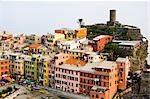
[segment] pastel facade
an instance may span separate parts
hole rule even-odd
[[[64,34],[65,36],[65,40],[69,41],[72,40],[73,40],[74,36],[74,31],[66,28],[61,28],[63,29],[59,29],[55,30],[55,33]]]
[[[33,44],[29,45],[29,54],[42,54],[47,48],[46,47],[41,45],[42,44]]]
[[[38,64],[37,62],[38,67],[39,81],[40,82],[42,82],[42,85],[47,86],[49,85],[49,69],[50,61],[50,57],[48,56],[42,56],[38,58]]]
[[[10,41],[13,37],[14,36],[10,33],[5,31],[4,32],[0,32],[0,40],[5,42]]]
[[[10,33],[5,31],[4,32],[0,32],[0,51],[4,51],[8,50],[12,47],[13,43],[12,41],[13,37],[14,36]]]
[[[5,32],[0,32],[0,51],[6,51],[10,49],[11,47],[12,49],[13,43],[12,38],[13,40],[13,35],[11,33],[4,31]]]
[[[26,43],[21,44],[17,45],[19,44],[14,45],[17,47],[13,47],[12,51],[15,53],[23,53],[24,52],[24,48],[25,48],[29,45]],[[28,52],[28,51],[27,50],[27,52]]]
[[[2,79],[4,75],[10,75],[9,66],[10,63],[9,60],[1,58],[0,59],[0,79]]]
[[[10,70],[11,74],[19,78],[23,78],[24,76],[24,60],[20,59],[19,59],[12,61],[12,62],[10,66],[11,67]]]
[[[5,41],[0,41],[0,50],[3,51],[8,51],[11,47],[12,49],[13,42],[11,41],[3,42]]]
[[[18,48],[16,47],[25,43],[26,37],[22,34],[20,35],[19,35],[15,37],[14,36],[13,43],[13,49],[16,48]]]
[[[38,81],[38,76],[39,78],[38,73],[38,64],[37,66],[38,63],[37,58],[40,56],[38,55],[32,55],[31,57],[27,57],[25,60],[24,64],[25,72],[25,78],[30,79],[36,81]]]
[[[65,39],[65,35],[60,33],[49,33],[48,36],[48,42],[53,43],[54,43],[58,40],[62,40]]]
[[[107,61],[102,61],[104,62],[90,63],[86,64],[82,69],[81,71],[80,69],[80,93],[84,93],[90,96],[91,98],[92,99],[96,99],[95,95],[96,96],[98,97],[96,98],[102,99],[100,98],[107,99],[112,99],[112,98],[117,91],[117,83],[118,79],[117,72],[118,74],[117,69],[117,64],[115,62]]]
[[[87,63],[84,61],[79,60],[71,58],[70,58],[66,60],[65,60],[63,64],[56,65],[55,70],[55,88],[58,89],[62,90],[67,92],[78,93],[80,92],[79,88],[80,80],[80,71],[79,71],[82,66],[83,66]]]
[[[66,92],[79,93],[79,84],[80,80],[79,75],[80,77],[80,72],[78,71],[78,67],[72,65],[62,64],[64,65],[57,66],[55,70],[55,88]]]
[[[36,43],[40,44],[41,42],[41,36],[38,36],[33,34],[31,35],[26,37],[26,43],[33,44],[31,43]]]
[[[21,53],[13,53],[9,52],[11,53],[6,53],[8,54],[8,58],[10,61],[10,71],[11,75],[15,78],[17,78],[19,74],[21,74],[21,73],[24,74],[24,64],[25,63],[21,62],[21,59],[19,63],[19,55],[20,57]],[[21,71],[20,72],[20,70],[21,70]],[[22,72],[22,70],[23,70],[23,71]],[[20,75],[20,76],[21,76],[21,75]]]

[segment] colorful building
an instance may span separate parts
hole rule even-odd
[[[117,64],[115,62],[109,61],[102,61],[104,62],[88,63],[80,70],[80,93],[84,93],[90,96],[92,98],[90,99],[95,99],[97,98],[102,99],[100,98],[107,99],[112,99],[112,98],[115,94],[117,91],[117,83],[118,79],[117,72],[118,74],[117,68]]]
[[[0,81],[2,79],[4,75],[9,75],[10,76],[9,64],[10,64],[9,60],[7,59],[0,58]]]
[[[41,55],[36,55],[34,54],[30,57],[25,58],[24,66],[25,70],[25,77],[26,79],[30,79],[36,81],[38,81],[39,74],[37,73],[39,73],[38,70],[38,64],[37,66],[38,62],[37,58]]]
[[[113,41],[112,40],[112,36],[106,35],[102,35],[95,37],[93,40],[93,42],[91,42],[92,47],[93,45],[93,49],[95,52],[99,51],[97,52],[101,52],[108,43],[109,42]]]
[[[74,38],[74,31],[70,29],[64,28],[60,29],[55,30],[55,33],[64,34],[65,35],[65,39],[68,41],[75,39]]]
[[[76,29],[75,32],[74,36],[76,39],[81,38],[83,38],[87,36],[87,28],[78,28],[80,29]]]
[[[33,44],[29,45],[29,54],[42,54],[47,48],[46,47],[41,45],[42,44]]]
[[[18,47],[19,45],[23,45],[25,42],[26,38],[22,33],[21,35],[15,36],[13,40],[13,43],[12,48],[14,49]]]
[[[79,88],[80,80],[80,71],[79,71],[81,67],[85,65],[86,63],[85,61],[79,60],[72,58],[67,59],[66,62],[65,60],[63,64],[56,65],[55,70],[55,88],[61,90],[65,91],[66,92],[78,93],[80,92]]]
[[[39,81],[42,85],[47,86],[49,85],[49,67],[51,58],[48,56],[44,56],[46,55],[39,57],[38,60],[38,64],[37,62],[38,67],[38,71],[39,73],[38,72],[39,76]]]
[[[0,41],[4,41],[5,42],[10,41],[13,37],[14,36],[10,33],[5,31],[1,32],[0,33]]]
[[[117,61],[118,71],[119,78],[118,81],[118,89],[123,91],[124,90],[127,88],[127,79],[130,66],[130,63],[128,58],[123,58],[119,57],[118,59],[117,57],[116,63]]]
[[[26,43],[33,44],[31,43],[35,43],[40,44],[41,42],[41,36],[38,36],[34,34],[29,35],[31,36],[26,36]]]
[[[13,44],[12,38],[13,40],[13,35],[11,33],[4,31],[5,32],[0,32],[0,51],[6,51],[12,48]]]
[[[15,78],[16,76],[18,80],[22,78],[24,78],[24,60],[19,59],[12,62],[15,64],[11,65],[12,69],[11,70],[11,74],[15,75]]]
[[[53,43],[54,43],[58,40],[62,40],[65,39],[65,35],[61,33],[49,33],[48,36],[48,42]]]

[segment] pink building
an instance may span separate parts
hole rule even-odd
[[[77,65],[62,64],[64,65],[60,65],[55,68],[55,88],[66,92],[79,93],[79,87],[80,79],[79,75],[80,77],[79,67],[75,66]]]
[[[80,77],[80,71],[79,71],[82,66],[84,66],[86,62],[72,58],[68,58],[70,59],[64,60],[63,64],[61,63],[56,65],[55,70],[55,88],[58,89],[68,92],[77,93],[79,93],[80,89],[79,91]]]
[[[68,58],[69,60],[69,55],[67,54],[60,53],[55,55],[53,61],[52,59],[49,67],[49,75],[48,73],[49,77],[50,86],[55,87],[55,84],[54,86],[55,82],[54,79],[55,81],[55,72],[57,72],[56,69],[57,66],[64,63]]]
[[[1,33],[0,34],[0,41],[4,41],[5,42],[10,41],[13,37],[14,36],[10,33],[5,31]]]
[[[14,49],[18,47],[17,46],[24,44],[24,43],[26,39],[26,38],[22,33],[21,35],[14,37],[14,41],[13,46]]]

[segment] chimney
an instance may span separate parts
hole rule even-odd
[[[115,22],[116,20],[116,10],[110,10],[110,22]]]

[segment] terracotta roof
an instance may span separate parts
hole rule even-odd
[[[76,65],[84,66],[86,63],[86,62],[78,59],[70,58],[65,62],[65,64]]]
[[[38,48],[42,45],[38,44],[32,44],[28,47],[31,48]]]

